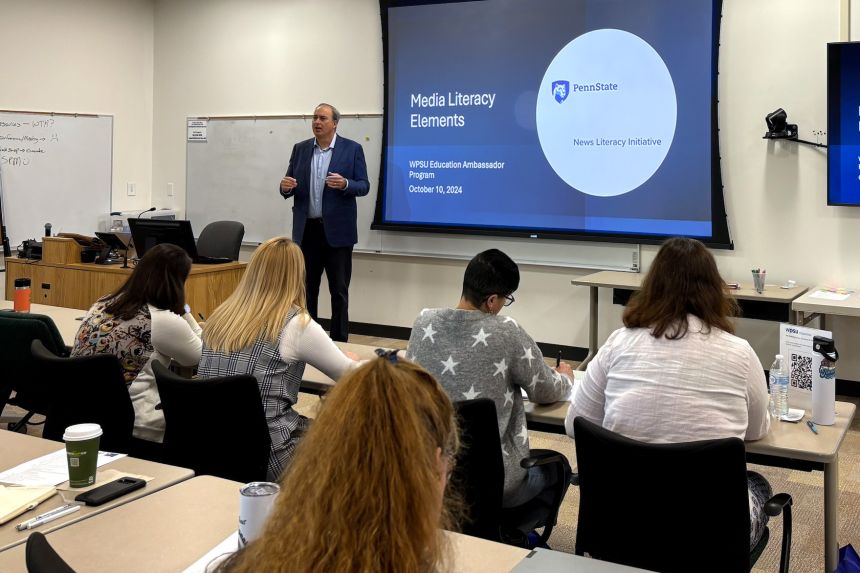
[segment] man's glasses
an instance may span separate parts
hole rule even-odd
[[[502,296],[506,301],[503,306],[507,307],[511,305],[515,302],[515,299],[513,295],[509,294],[510,295],[504,295]],[[483,299],[484,303],[488,303],[489,298],[494,295],[488,295]]]

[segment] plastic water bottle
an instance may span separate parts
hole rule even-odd
[[[780,419],[788,414],[788,399],[789,377],[784,358],[781,354],[777,354],[769,372],[770,380],[770,404],[771,414],[778,419]]]

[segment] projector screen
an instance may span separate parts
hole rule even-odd
[[[828,205],[860,205],[860,41],[850,43],[828,43]]]
[[[385,119],[382,170],[373,229],[431,231],[651,243],[676,235],[695,237],[712,246],[731,248],[722,193],[716,120],[716,79],[720,0],[490,0],[463,2],[442,2],[381,0],[385,65]]]

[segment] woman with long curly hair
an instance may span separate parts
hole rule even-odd
[[[350,572],[427,572],[445,569],[450,564],[444,533],[440,528],[454,528],[451,506],[445,495],[448,473],[452,468],[459,441],[454,409],[444,390],[426,370],[410,362],[397,359],[396,354],[386,354],[346,374],[328,394],[313,425],[299,447],[281,482],[281,489],[263,534],[221,567],[221,572],[244,573],[260,571],[297,573],[325,571]]]
[[[587,367],[585,378],[576,386],[565,424],[568,434],[573,435],[573,419],[579,416],[632,439],[652,443],[673,443],[733,437],[749,440],[758,440],[769,432],[768,394],[761,362],[747,341],[734,335],[733,319],[738,308],[719,272],[713,256],[701,242],[687,238],[673,238],[664,242],[643,281],[641,290],[632,296],[623,314],[624,328],[614,331]],[[748,471],[751,522],[750,548],[758,542],[768,520],[762,508],[772,492],[764,476]]]

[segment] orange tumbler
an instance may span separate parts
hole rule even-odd
[[[30,312],[31,300],[31,280],[28,278],[17,278],[14,282],[15,287],[13,308],[15,312]]]

